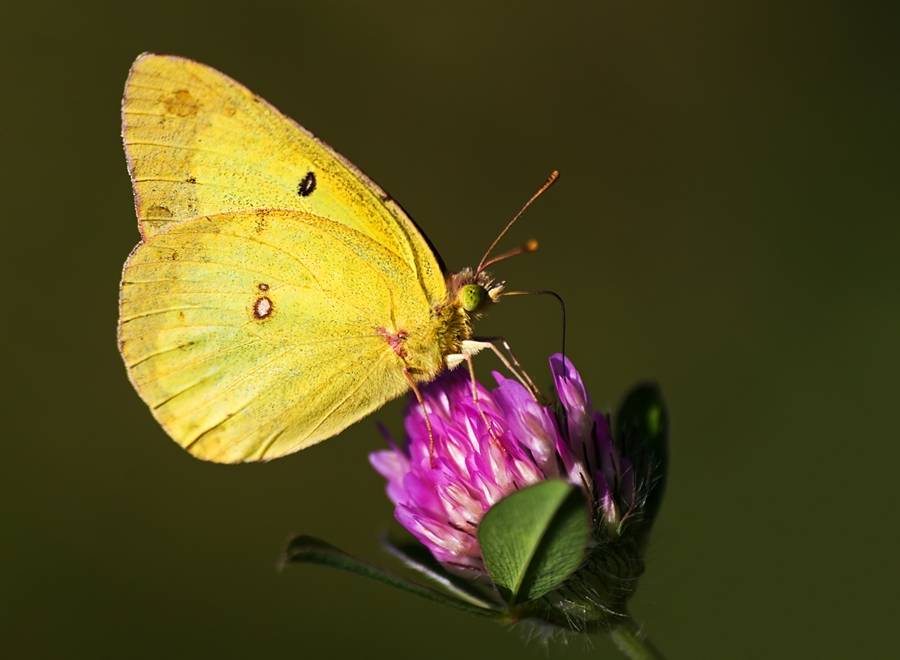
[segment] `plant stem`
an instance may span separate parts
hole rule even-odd
[[[613,641],[619,650],[630,660],[665,660],[663,655],[644,634],[639,624],[630,617],[628,620],[613,628],[610,632]]]

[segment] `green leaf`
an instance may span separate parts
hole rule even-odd
[[[498,610],[502,607],[502,603],[496,601],[496,593],[488,594],[478,588],[476,583],[467,581],[447,571],[422,544],[416,541],[403,541],[392,539],[384,539],[384,545],[387,551],[399,559],[410,569],[419,573],[437,586],[453,595],[478,607]]]
[[[534,485],[507,496],[490,509],[479,525],[478,536],[486,569],[509,604],[535,599],[551,591],[565,581],[583,563],[590,538],[590,523],[585,497],[581,490],[562,480],[549,480]]]
[[[309,563],[327,566],[373,579],[429,600],[480,616],[497,617],[496,611],[478,606],[423,585],[402,578],[371,564],[366,563],[315,537],[301,535],[292,539],[289,543],[284,556],[284,563]]]

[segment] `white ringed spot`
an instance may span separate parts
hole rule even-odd
[[[261,320],[266,318],[271,315],[273,308],[273,304],[270,298],[264,296],[257,299],[254,305],[253,310],[254,315],[256,318]]]

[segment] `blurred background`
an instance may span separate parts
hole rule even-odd
[[[495,269],[515,287],[557,289],[569,303],[569,349],[599,407],[610,408],[636,380],[656,378],[667,396],[672,421],[670,485],[632,611],[671,658],[886,657],[892,655],[897,593],[897,377],[900,316],[897,15],[886,2],[594,2],[588,3],[248,2],[155,2],[16,3],[4,10],[3,68],[4,280],[10,287],[2,329],[4,411],[0,631],[8,657],[48,658],[549,657],[510,631],[352,577],[310,566],[276,572],[276,559],[291,532],[316,534],[361,557],[389,565],[376,540],[392,520],[382,481],[368,466],[367,453],[382,446],[375,421],[399,431],[403,402],[396,402],[331,441],[268,465],[222,466],[194,461],[165,436],[129,384],[115,344],[120,266],[138,237],[119,133],[119,100],[131,60],[144,50],[181,54],[210,64],[244,83],[346,155],[407,207],[453,269],[475,262],[494,234],[554,167],[562,179],[520,222],[506,246],[536,236],[542,250]],[[480,331],[507,335],[530,372],[547,384],[546,356],[559,347],[559,317],[552,300],[516,298],[495,309]],[[552,658],[618,657],[605,637],[551,647]],[[486,354],[478,362],[483,376],[498,365]]]

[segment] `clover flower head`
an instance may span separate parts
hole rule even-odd
[[[422,389],[424,406],[412,401],[405,418],[406,442],[400,447],[391,439],[391,448],[370,454],[370,463],[387,481],[387,493],[394,506],[395,518],[445,566],[460,573],[479,575],[486,573],[476,531],[484,515],[499,501],[514,492],[547,479],[564,478],[583,490],[590,503],[599,535],[618,534],[622,523],[639,514],[652,476],[635,474],[636,463],[614,442],[609,415],[594,411],[582,378],[569,359],[557,353],[549,361],[559,405],[555,408],[538,402],[529,390],[516,380],[494,373],[497,384],[492,390],[472,381],[465,370],[452,370]],[[426,414],[433,430],[429,436]]]

